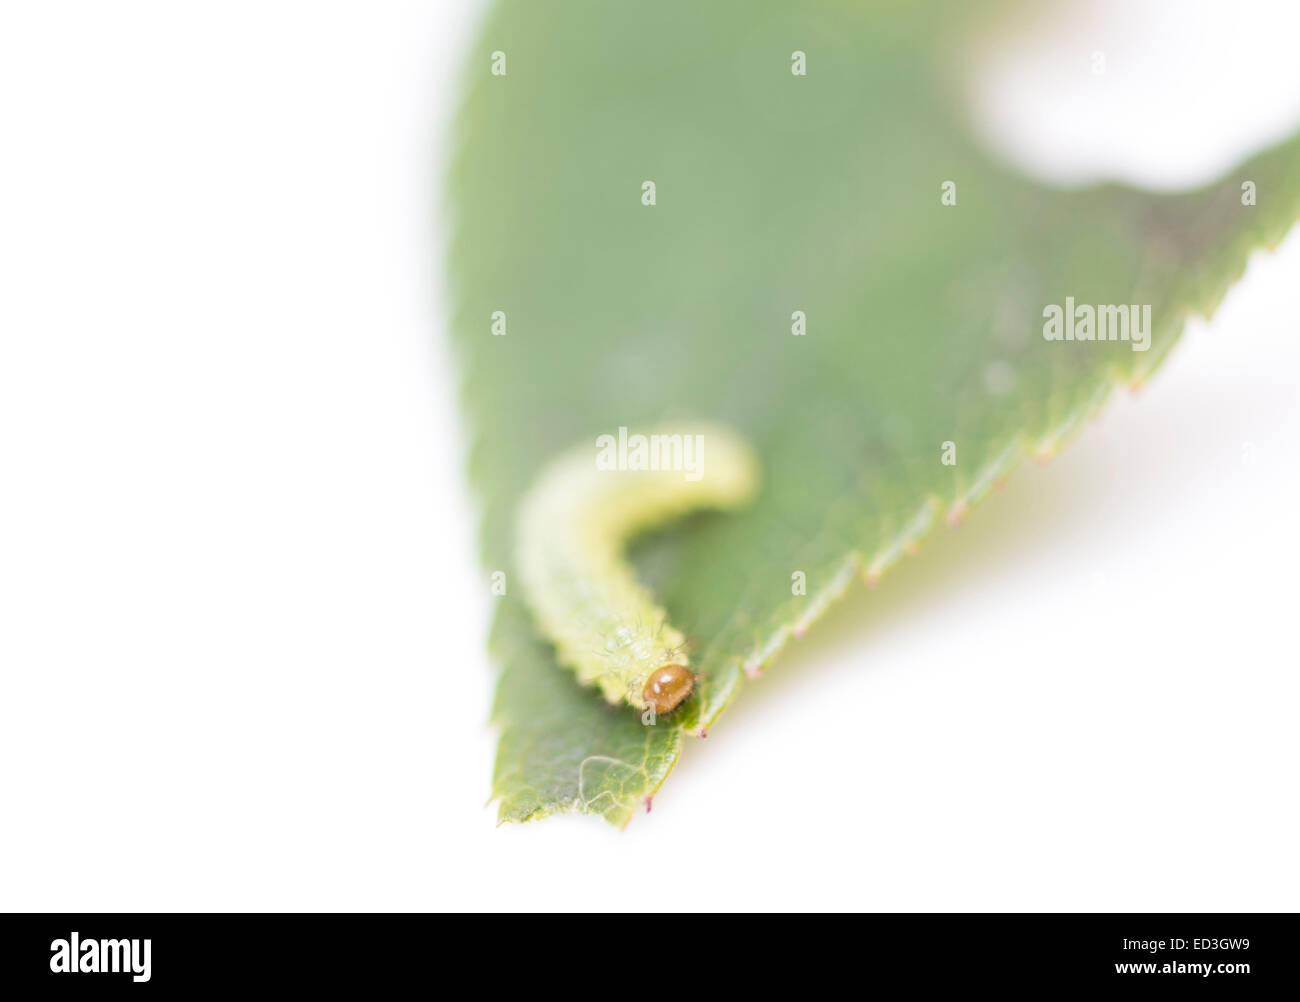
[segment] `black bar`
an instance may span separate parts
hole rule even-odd
[[[0,990],[149,991],[201,988],[345,988],[368,993],[414,987],[443,990],[459,983],[484,992],[572,991],[581,997],[637,985],[710,997],[754,980],[770,991],[784,974],[807,986],[801,995],[847,994],[827,986],[847,982],[856,996],[897,982],[918,988],[1098,988],[1148,994],[1151,989],[1224,993],[1293,992],[1298,982],[1300,917],[1295,914],[929,914],[814,916],[729,915],[147,914],[26,914],[0,916]],[[78,970],[66,969],[76,933]]]

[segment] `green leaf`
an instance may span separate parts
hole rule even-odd
[[[764,469],[759,500],[744,513],[697,515],[642,542],[633,553],[639,572],[693,642],[692,665],[704,675],[695,699],[652,727],[579,684],[537,632],[516,586],[499,599],[490,648],[502,671],[493,717],[501,736],[494,787],[502,819],[517,821],[578,809],[622,825],[664,781],[688,737],[709,729],[738,690],[857,579],[874,580],[940,520],[956,521],[1023,457],[1052,455],[1118,385],[1140,383],[1171,349],[1189,313],[1210,314],[1256,247],[1275,245],[1300,213],[1300,138],[1273,148],[1195,193],[1160,197],[1109,184],[1070,192],[1032,181],[993,160],[971,138],[953,68],[977,29],[964,3],[610,3],[606,0],[499,2],[473,55],[449,188],[456,225],[450,252],[454,334],[464,366],[463,400],[472,428],[471,476],[484,506],[481,542],[487,568],[513,574],[513,521],[518,501],[543,465],[562,450],[620,427],[647,428],[671,417],[721,420],[753,442]],[[1077,304],[1152,306],[1151,348],[1135,352],[1131,342],[1046,341],[1042,311],[1069,298]],[[791,74],[793,51],[807,53],[807,76]],[[656,182],[657,205],[642,205],[642,181]],[[496,310],[509,317],[506,337],[489,331]],[[807,335],[791,335],[793,311],[807,314]],[[956,182],[957,204],[941,205],[942,182]],[[1242,205],[1242,182],[1255,182],[1258,205]],[[490,73],[493,51],[506,53],[506,76]],[[806,574],[807,595],[791,594],[793,573]],[[955,443],[956,465],[941,463],[943,442]]]

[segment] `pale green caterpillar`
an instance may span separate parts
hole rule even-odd
[[[665,612],[634,576],[623,551],[632,536],[698,507],[737,507],[752,497],[757,484],[756,464],[751,448],[736,434],[720,426],[693,424],[661,427],[649,435],[601,435],[594,444],[577,446],[547,465],[521,502],[516,529],[517,562],[524,596],[543,634],[554,643],[561,663],[574,669],[582,684],[598,686],[609,703],[624,703],[658,714],[670,712],[694,690],[683,635],[666,621]]]

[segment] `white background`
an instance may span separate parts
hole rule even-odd
[[[1300,233],[1272,257],[1257,257],[1212,324],[1193,323],[1169,363],[1136,399],[1124,395],[1055,463],[1025,467],[958,532],[945,529],[874,591],[859,590],[742,696],[703,746],[694,741],[648,817],[620,833],[586,817],[497,829],[487,800],[494,740],[485,722],[493,675],[483,652],[490,597],[475,555],[454,372],[444,340],[437,190],[458,75],[481,8],[456,2],[3,2],[0,6],[0,907],[7,909],[442,909],[447,908],[1294,909],[1300,906],[1295,580],[1300,560],[1300,356],[1296,302]],[[992,145],[1030,170],[1067,181],[1108,175],[1162,188],[1197,182],[1300,125],[1299,23],[1292,3],[1142,3],[1054,9],[1034,37],[987,46],[971,101]],[[664,892],[644,877],[667,865],[680,877]],[[1107,74],[1090,73],[1092,51],[1108,53]]]

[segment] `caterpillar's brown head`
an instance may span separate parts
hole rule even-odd
[[[653,709],[657,715],[668,714],[690,696],[695,686],[695,678],[687,668],[681,665],[670,664],[659,668],[652,672],[645,684],[642,694],[645,704]]]

